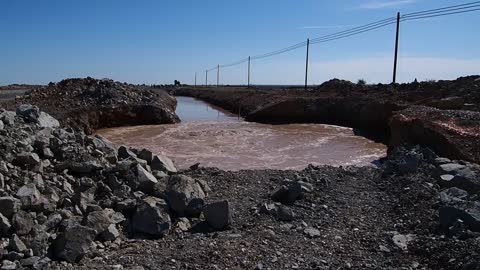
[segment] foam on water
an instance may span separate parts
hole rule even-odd
[[[309,164],[320,165],[365,165],[385,155],[386,147],[363,137],[355,136],[352,129],[348,128],[328,125],[310,124],[270,125],[240,121],[236,117],[208,106],[210,116],[203,111],[201,115],[195,112],[195,103],[199,110],[203,110],[207,105],[200,101],[193,101],[189,98],[189,113],[200,120],[185,119],[185,113],[179,113],[185,121],[179,124],[168,125],[125,127],[101,130],[99,133],[117,144],[122,144],[137,148],[148,148],[156,153],[168,156],[174,160],[178,167],[187,169],[190,165],[200,162],[202,166],[217,167],[226,170],[253,169],[302,169]],[[182,110],[182,98],[179,98],[179,105],[177,110]]]

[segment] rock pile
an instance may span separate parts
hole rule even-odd
[[[37,87],[15,101],[16,105],[12,104],[8,107],[12,109],[20,104],[29,103],[38,106],[60,121],[65,126],[70,126],[76,129],[84,131],[88,134],[99,128],[129,125],[175,123],[179,121],[175,113],[176,101],[172,96],[162,90],[152,91],[139,88],[135,86],[106,79],[100,80],[89,78],[83,79],[67,79],[57,83],[51,83],[45,87]]]
[[[57,120],[33,105],[20,105],[15,112],[0,110],[0,220],[0,256],[2,260],[2,269],[15,269],[22,266],[40,270],[53,260],[62,260],[72,263],[77,262],[87,255],[95,252],[96,247],[118,246],[125,236],[155,238],[168,234],[172,227],[179,226],[186,230],[195,222],[209,223],[213,230],[227,228],[231,222],[231,209],[227,200],[209,204],[205,201],[210,190],[206,182],[178,174],[173,162],[166,157],[156,155],[145,149],[140,151],[122,146],[118,149],[102,137],[85,135],[70,128],[60,128]]]

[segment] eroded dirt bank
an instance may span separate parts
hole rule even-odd
[[[184,95],[198,98],[214,104],[235,113],[239,113],[250,121],[269,123],[320,123],[340,125],[364,130],[384,138],[392,146],[404,143],[418,143],[434,148],[439,154],[449,157],[456,158],[460,157],[469,161],[480,162],[478,151],[480,144],[480,136],[470,132],[468,137],[462,130],[464,125],[468,125],[468,129],[480,126],[480,122],[473,120],[467,123],[462,118],[466,113],[475,119],[479,119],[480,101],[480,76],[470,76],[451,81],[427,82],[396,85],[360,85],[345,81],[333,80],[325,83],[315,89],[309,91],[290,89],[259,89],[225,88],[216,89],[186,88],[176,90],[176,95]],[[410,115],[419,115],[418,121],[423,123],[407,136],[394,134],[400,130],[412,130],[407,127],[407,122],[398,121],[399,112],[407,109]],[[432,124],[428,117],[419,117],[423,114],[420,105],[427,107],[434,108],[441,114],[444,120],[450,120],[457,123],[453,126]],[[442,140],[435,137],[430,139],[428,134],[448,134],[449,140]],[[468,111],[464,114],[459,114],[454,111]],[[453,131],[457,128],[458,132]]]
[[[6,102],[5,107],[14,110],[17,105],[27,103],[38,106],[59,120],[63,126],[69,126],[84,131],[88,134],[93,133],[95,129],[120,126],[176,123],[180,121],[175,113],[176,99],[164,91],[154,91],[142,89],[135,86],[106,79],[100,80],[89,78],[84,79],[67,79],[57,83],[52,83],[45,87],[37,87],[12,101]]]

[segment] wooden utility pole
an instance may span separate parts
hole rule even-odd
[[[205,73],[206,73],[205,84],[205,88],[209,87],[208,86],[208,70],[206,70]]]
[[[250,88],[250,64],[251,58],[249,55],[248,60],[248,81],[247,88]]]
[[[197,72],[195,72],[195,83],[194,84],[196,89],[197,85]]]
[[[393,79],[393,84],[397,83],[396,82],[397,72],[398,54],[399,41],[400,23],[400,12],[398,12],[397,15],[397,22],[396,33],[395,52],[394,60]]]
[[[217,89],[219,86],[219,79],[220,69],[220,65],[217,65]]]
[[[311,40],[307,39],[307,44],[306,59],[306,63],[305,80],[305,90],[307,90],[308,84],[308,75],[309,59],[309,49],[310,41]]]

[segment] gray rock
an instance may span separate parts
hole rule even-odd
[[[20,260],[20,264],[25,267],[33,267],[40,259],[41,258],[37,256],[34,256]]]
[[[150,151],[146,149],[142,149],[138,154],[138,158],[142,159],[143,160],[147,161],[148,164],[152,164],[151,163],[153,159],[153,153]]]
[[[39,111],[38,107],[30,105],[31,104],[21,104],[23,105],[19,105],[16,109],[16,114],[20,116],[28,123],[36,122],[40,115],[40,111]]]
[[[88,213],[88,214],[85,218],[84,223],[83,225],[87,226],[93,229],[99,234],[103,233],[109,226],[113,223],[109,215],[108,211],[101,210],[99,211],[95,211]]]
[[[3,130],[4,129],[4,125],[3,121],[0,120],[0,130]]]
[[[35,204],[40,200],[41,196],[40,192],[38,191],[36,187],[33,183],[30,183],[23,186],[17,191],[16,195],[20,200],[22,204],[22,206],[27,208],[30,207]]]
[[[200,185],[193,179],[187,176],[183,175],[175,175],[169,177],[166,190],[166,197],[170,207],[177,216],[182,217],[188,212],[189,203],[194,199],[204,200],[205,194]]]
[[[227,228],[232,222],[232,213],[229,202],[226,200],[222,201],[216,202],[215,203],[207,204],[204,210],[205,219],[208,224],[214,228],[219,230]]]
[[[32,229],[34,224],[34,220],[31,215],[30,213],[23,211],[19,211],[13,216],[12,221],[12,225],[16,233],[20,235],[25,235],[29,234]]]
[[[46,255],[50,245],[49,240],[50,234],[43,230],[40,230],[36,231],[34,236],[30,243],[30,248],[32,249],[35,256],[39,256],[41,257]]]
[[[148,197],[143,199],[142,203],[138,206],[136,211],[132,218],[131,223],[131,228],[134,233],[140,233],[145,234],[156,237],[165,236],[163,235],[167,234],[171,227],[171,220],[169,215],[167,203],[163,200],[158,198],[152,197]]]
[[[100,236],[103,241],[113,241],[118,238],[120,234],[115,225],[114,224],[110,224],[108,227]]]
[[[164,156],[159,155],[155,155],[150,165],[152,170],[163,171],[169,173],[175,173],[178,171],[177,170],[172,160]]]
[[[306,235],[310,238],[316,238],[321,236],[321,234],[319,230],[312,227],[308,227],[304,230],[304,234]]]
[[[280,205],[276,207],[276,214],[275,212],[276,218],[280,221],[290,221],[294,220],[295,216],[292,210],[288,207],[283,205]]]
[[[89,251],[91,244],[95,238],[96,234],[95,230],[89,228],[84,226],[78,225],[74,225],[66,227],[64,232],[58,235],[53,245],[53,250],[55,257],[65,260],[71,263],[77,262],[85,256]]]
[[[23,252],[28,249],[27,248],[25,244],[23,242],[16,234],[12,234],[12,235],[9,241],[9,246],[11,250],[18,252]]]
[[[35,153],[24,152],[22,153],[17,154],[13,162],[13,164],[23,167],[30,167],[30,168],[40,165],[41,161],[39,156]]]
[[[136,190],[139,190],[147,194],[152,195],[154,190],[154,186],[158,183],[158,180],[150,173],[146,170],[140,165],[136,166],[137,177]]]
[[[280,202],[285,204],[292,205],[296,200],[301,198],[305,189],[306,188],[303,188],[301,183],[297,182],[293,182],[295,183],[291,183],[288,187],[284,185],[279,188],[272,193],[271,197],[273,201]]]
[[[440,169],[443,174],[451,174],[455,175],[458,170],[461,169],[465,168],[467,166],[455,163],[446,163],[448,164],[443,164],[439,166]]]
[[[392,238],[393,243],[399,248],[404,251],[407,251],[408,249],[408,243],[414,240],[415,239],[415,235],[410,234],[406,235],[400,234],[395,234]]]
[[[10,232],[11,226],[10,221],[2,214],[0,214],[0,231],[2,234],[2,236],[6,236],[9,235],[9,230]]]
[[[136,155],[125,146],[120,146],[118,150],[118,159],[123,160],[123,159],[127,159],[131,157],[132,158],[137,158],[137,155]]]
[[[450,163],[451,163],[451,160],[447,158],[446,158],[438,157],[440,158],[436,158],[435,157],[434,162],[439,165]]]
[[[0,269],[3,270],[14,270],[18,269],[16,263],[9,260],[6,260],[6,259],[2,261],[2,264]]]
[[[181,232],[185,232],[189,231],[192,227],[191,223],[190,222],[187,218],[179,218],[176,223],[175,226],[175,228]]]
[[[60,126],[60,125],[59,121],[48,114],[44,112],[40,112],[40,114],[38,118],[37,119],[37,123],[38,123],[40,127],[47,128],[56,128]]]
[[[0,213],[4,215],[5,217],[10,218],[17,212],[20,210],[21,206],[21,202],[17,199],[9,196],[10,197],[0,197]]]
[[[5,124],[3,125],[9,126],[13,126],[15,123],[15,119],[16,113],[14,112],[9,111],[5,111],[0,113],[0,120]]]

